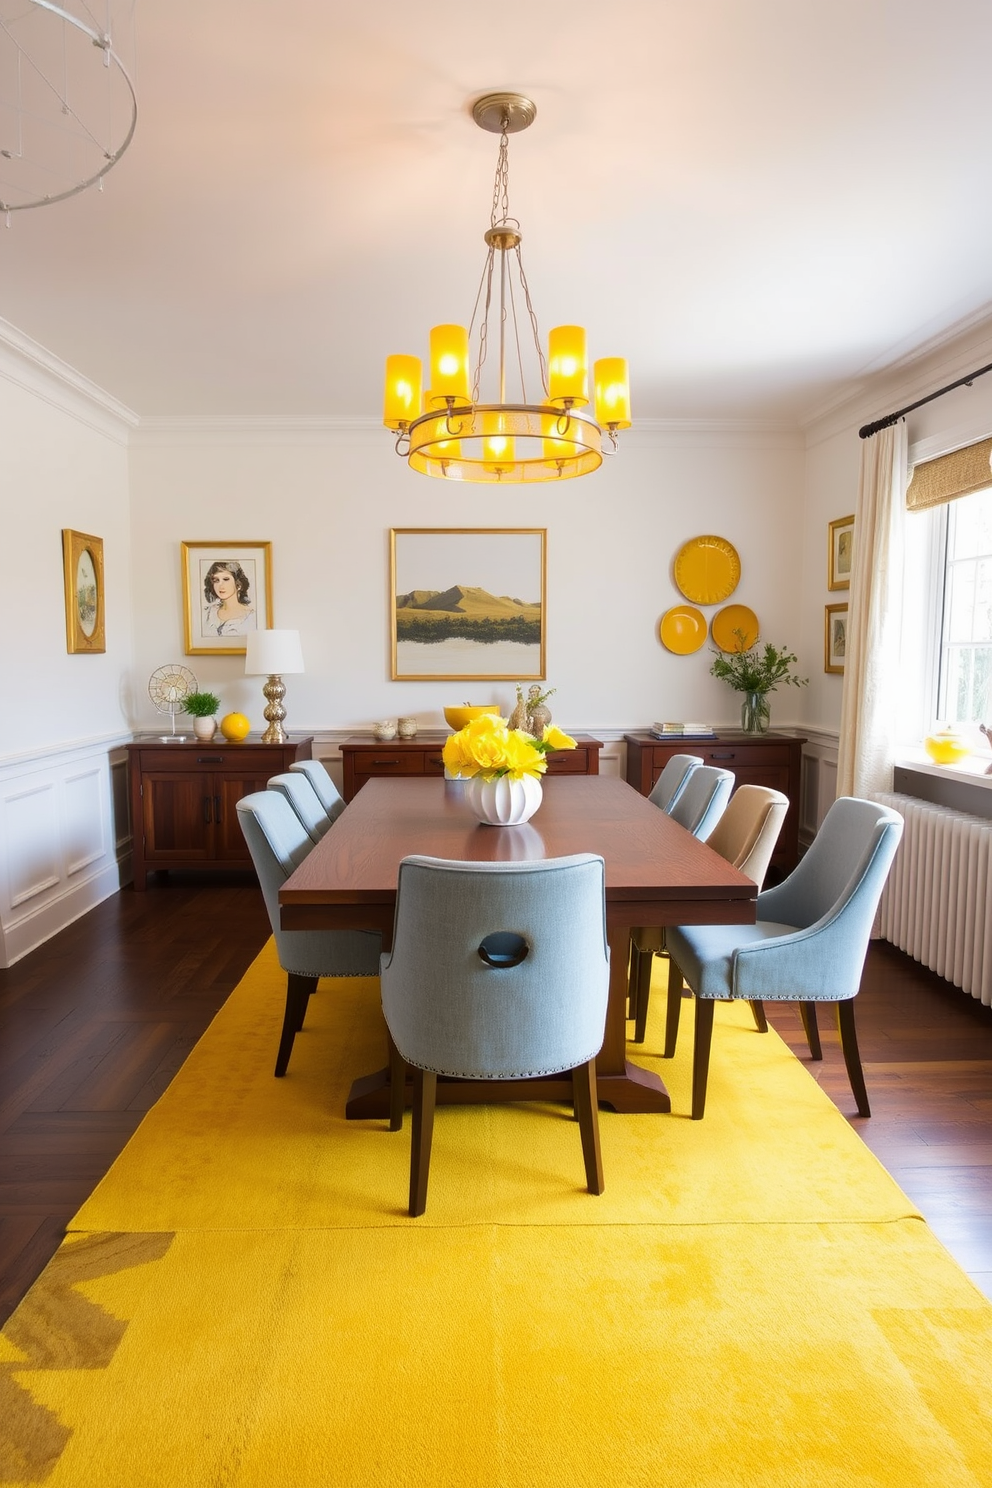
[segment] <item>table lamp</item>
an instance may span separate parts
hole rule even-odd
[[[246,640],[245,675],[265,675],[267,680],[262,690],[267,703],[263,713],[268,725],[260,742],[279,744],[287,743],[287,736],[282,725],[287,713],[281,704],[286,691],[282,675],[304,673],[304,667],[299,630],[270,629],[247,633]]]

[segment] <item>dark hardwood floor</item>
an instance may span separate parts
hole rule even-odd
[[[270,934],[261,893],[250,873],[215,876],[171,874],[151,876],[147,893],[123,890],[9,969],[0,971],[0,1319],[5,1319],[60,1244],[66,1223],[105,1172],[172,1077]]]
[[[270,933],[260,893],[245,874],[222,879],[173,874],[170,880],[153,876],[147,893],[121,892],[7,971],[0,971],[0,1321],[6,1318],[60,1243],[66,1223],[117,1155]],[[926,1216],[938,1236],[985,1293],[992,1296],[992,1012],[885,944],[872,946],[856,1011],[873,1117],[857,1118],[830,1009],[821,1014],[824,1060],[811,1065],[798,1017],[790,1005],[769,1006],[769,1017],[852,1124]]]

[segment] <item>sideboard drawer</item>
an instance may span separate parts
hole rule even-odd
[[[573,750],[562,750],[549,752],[546,757],[547,774],[559,774],[563,773],[582,774],[598,773],[598,750],[593,751],[596,767],[593,771],[589,769],[588,751],[580,746]]]
[[[379,778],[396,775],[422,775],[424,771],[424,752],[419,750],[390,749],[388,746],[364,755],[356,761],[355,768],[356,777],[367,778]]]

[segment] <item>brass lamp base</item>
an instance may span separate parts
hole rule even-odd
[[[286,716],[286,711],[282,705],[282,701],[285,696],[286,688],[280,675],[270,674],[262,689],[267,702],[263,715],[269,725],[261,737],[261,742],[268,744],[283,744],[287,742],[287,735],[282,726]]]

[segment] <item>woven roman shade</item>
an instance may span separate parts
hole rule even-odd
[[[906,499],[907,511],[925,510],[992,485],[992,437],[917,465],[907,490]]]

